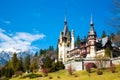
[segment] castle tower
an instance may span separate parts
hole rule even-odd
[[[74,49],[74,30],[72,30],[71,35],[71,49]]]
[[[96,31],[94,29],[94,24],[92,20],[92,16],[91,15],[90,26],[90,31],[88,33],[88,43],[89,47],[90,51],[89,49],[89,54],[87,54],[87,57],[95,57],[96,53]]]
[[[59,61],[65,62],[65,60],[67,56],[66,57],[67,51],[72,50],[70,49],[75,47],[73,45],[75,44],[71,42],[74,41],[74,33],[73,31],[71,35],[71,33],[68,28],[67,23],[66,17],[65,16],[64,23],[64,27],[62,32],[60,32],[60,35],[58,43],[58,51],[59,49],[58,53],[58,57]],[[70,36],[72,35],[72,37]]]

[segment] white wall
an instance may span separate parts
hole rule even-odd
[[[73,69],[77,71],[82,70],[82,61],[76,62],[77,61],[72,61],[70,62],[65,64],[65,69],[69,69],[67,68],[71,65]]]

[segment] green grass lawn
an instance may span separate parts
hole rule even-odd
[[[120,80],[120,66],[118,66],[116,71],[118,71],[116,73],[112,73],[110,70],[106,69],[107,70],[101,70],[103,71],[103,75],[98,75],[96,74],[96,70],[94,69],[92,69],[92,73],[90,73],[90,75],[85,71],[77,71],[73,72],[73,75],[69,75],[67,71],[68,70],[61,70],[57,72],[49,73],[48,76],[44,77],[45,76],[42,77],[40,77],[34,78],[34,76],[38,75],[36,74],[40,74],[44,75],[40,72],[34,73],[37,75],[33,75],[33,78],[28,78],[30,77],[25,78],[21,78],[26,75],[30,75],[32,73],[26,74],[22,74],[24,75],[14,78],[9,79],[12,80]],[[51,78],[53,79],[50,79]]]

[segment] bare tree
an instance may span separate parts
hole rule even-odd
[[[111,11],[113,14],[113,16],[108,24],[110,25],[108,26],[110,26],[117,30],[118,31],[120,31],[120,0],[112,0],[112,2],[113,2],[111,7]]]

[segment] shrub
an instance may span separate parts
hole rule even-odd
[[[102,75],[103,73],[101,69],[98,69],[97,72],[98,75]]]
[[[76,75],[75,73],[74,77],[78,77],[77,73]]]
[[[58,79],[60,79],[60,76],[57,76]]]
[[[17,76],[22,75],[23,72],[21,71],[16,71],[13,77],[19,77]]]
[[[12,68],[8,68],[6,69],[5,70],[5,77],[9,78],[13,76],[12,75],[14,74],[14,72]]]
[[[74,70],[72,66],[73,65],[69,65],[67,71],[68,69],[68,74],[71,75],[72,75]]]
[[[40,75],[37,75],[37,77],[43,77],[42,74],[38,74]]]
[[[0,76],[0,80],[8,80],[10,79],[4,76],[2,76],[1,78]]]
[[[26,78],[30,78],[30,79],[39,77],[43,77],[42,76],[41,74],[35,74],[31,73],[33,74],[28,74],[21,77],[21,79]]]
[[[49,79],[53,79],[54,78],[50,76]]]
[[[114,73],[116,72],[116,68],[114,64],[113,63],[110,67],[111,72]]]
[[[91,73],[91,68],[94,67],[92,68],[97,68],[97,67],[94,63],[88,62],[90,63],[85,64],[86,71],[89,73]]]
[[[31,74],[29,77],[30,79],[35,78],[37,78],[37,74]]]
[[[49,72],[49,69],[47,68],[43,68],[42,71],[44,74],[45,77]]]
[[[57,63],[53,63],[51,69],[50,67],[50,72],[53,72],[58,71],[64,69],[65,69],[65,68],[64,64],[60,61],[55,62]]]

